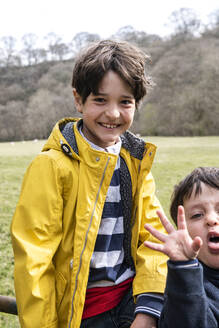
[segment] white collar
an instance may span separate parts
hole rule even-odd
[[[90,144],[92,148],[98,150],[114,154],[118,155],[120,153],[121,145],[121,138],[119,138],[119,140],[116,144],[109,146],[105,148],[100,147],[97,145],[93,143],[85,137],[82,131],[82,127],[79,127],[79,131],[83,138]]]

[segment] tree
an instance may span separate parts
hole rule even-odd
[[[38,39],[36,35],[32,33],[27,33],[29,34],[25,34],[22,38],[22,40],[24,47],[22,51],[26,59],[28,65],[33,65],[31,64],[35,63],[36,56],[35,53],[35,47],[37,40]]]
[[[100,36],[97,34],[93,34],[86,32],[80,32],[75,35],[72,41],[73,48],[75,51],[76,52],[80,51],[80,49],[84,47],[88,44],[92,42],[98,41],[100,40]]]
[[[210,24],[211,28],[214,28],[219,27],[219,9],[216,10],[209,15],[210,19]]]
[[[20,84],[16,83],[14,83],[12,84],[3,86],[3,85],[1,86],[0,91],[0,102],[2,105],[6,105],[8,102],[15,101],[22,101],[25,99],[26,95],[25,96],[25,91]]]
[[[219,9],[210,14],[209,17],[210,21],[209,22],[205,27],[205,29],[202,35],[205,37],[212,37],[219,38]]]
[[[52,52],[54,53],[58,61],[62,61],[68,53],[69,51],[69,49],[68,45],[62,42],[58,42],[60,43],[57,43],[51,47]]]
[[[47,60],[47,50],[43,48],[35,48],[37,49],[33,49],[32,56],[33,60],[33,64],[35,65],[41,62],[46,62]]]
[[[122,27],[116,32],[115,37],[118,39],[127,41],[133,43],[137,44],[140,47],[146,47],[155,42],[162,39],[157,35],[153,34],[148,34],[144,31],[139,31],[134,29],[131,25],[127,25],[127,26]]]
[[[5,36],[0,39],[1,48],[0,54],[1,66],[6,66],[6,67],[18,65],[19,67],[21,64],[21,59],[16,52],[16,42],[17,42],[15,38],[11,36]]]
[[[25,136],[25,132],[26,126],[24,123],[25,119],[25,106],[24,102],[20,101],[9,101],[5,106],[1,105],[0,106],[0,114],[1,118],[0,123],[0,141],[9,141],[24,140]]]
[[[181,9],[177,11],[173,11],[169,18],[170,23],[168,25],[172,26],[173,31],[173,35],[182,37],[180,38],[182,39],[187,39],[199,34],[201,25],[201,21],[198,18],[194,10],[189,8],[181,8]]]
[[[51,32],[52,33],[47,34],[45,38],[48,43],[48,50],[51,56],[51,59],[60,61],[64,59],[68,56],[70,50],[68,45],[63,42],[61,37],[55,33]]]

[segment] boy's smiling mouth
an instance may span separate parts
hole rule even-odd
[[[119,125],[117,124],[111,124],[103,123],[99,123],[100,125],[106,128],[111,129],[117,128]]]

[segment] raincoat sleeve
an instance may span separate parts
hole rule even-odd
[[[15,280],[15,290],[20,323],[22,328],[58,328],[56,308],[56,299],[53,257],[59,245],[62,235],[62,210],[63,206],[62,195],[62,187],[60,181],[59,171],[54,160],[50,159],[44,155],[40,155],[32,162],[25,175],[20,196],[12,222],[11,229],[12,243],[14,252],[15,264],[14,278]]]
[[[168,257],[161,253],[150,249],[143,244],[145,240],[156,242],[160,242],[150,234],[144,227],[145,223],[149,223],[156,229],[165,233],[165,231],[156,213],[157,209],[161,209],[161,205],[155,195],[155,185],[153,177],[151,173],[149,173],[144,180],[140,194],[138,207],[136,215],[137,223],[133,232],[137,236],[136,247],[136,254],[134,254],[136,270],[136,275],[133,282],[133,293],[135,296],[143,293],[163,293],[165,288],[167,271],[167,263]]]
[[[218,328],[218,322],[214,312],[215,306],[210,303],[210,299],[206,294],[204,287],[203,268],[197,260],[191,260],[189,261],[184,261],[180,262],[168,261],[168,274],[164,305],[158,327],[161,328],[175,328],[177,322],[177,328],[182,328],[186,327],[191,328]],[[210,294],[212,298],[216,300],[216,292],[217,288],[215,285],[215,292],[212,287],[212,290]]]

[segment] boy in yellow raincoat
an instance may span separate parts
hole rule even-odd
[[[72,84],[76,109],[81,113],[82,119],[66,118],[57,123],[41,152],[30,165],[25,175],[20,196],[12,222],[11,230],[15,261],[15,289],[20,323],[22,328],[76,328],[93,327],[98,328],[113,327],[154,328],[161,312],[166,278],[166,256],[144,247],[144,240],[154,240],[144,228],[145,223],[150,223],[154,228],[164,231],[156,212],[161,207],[155,196],[155,187],[151,169],[156,147],[144,141],[128,131],[133,121],[135,110],[145,95],[150,82],[145,73],[145,63],[147,56],[137,48],[129,43],[104,40],[89,46],[77,59],[74,67]]]

